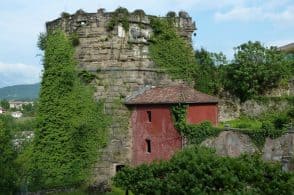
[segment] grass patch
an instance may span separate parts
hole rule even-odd
[[[262,123],[261,121],[257,119],[253,119],[248,117],[242,117],[234,120],[223,122],[222,121],[219,125],[220,128],[224,128],[227,125],[229,125],[229,127],[236,128],[254,129],[261,129],[262,125]]]

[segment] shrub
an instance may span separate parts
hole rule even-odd
[[[112,15],[110,20],[109,21],[107,25],[107,29],[108,31],[112,31],[117,24],[122,23],[122,25],[125,31],[128,31],[129,29],[129,13],[127,9],[122,7],[120,7],[116,9]]]
[[[176,12],[172,11],[169,11],[166,15],[166,17],[168,17],[172,18],[176,17]]]
[[[62,12],[61,15],[62,18],[69,18],[70,16],[70,14],[66,12]]]
[[[232,194],[291,194],[294,189],[293,180],[293,173],[283,173],[279,165],[264,162],[258,155],[249,156],[245,155],[235,158],[223,157],[217,156],[213,150],[200,147],[189,147],[178,153],[168,162],[164,161],[160,162],[155,162],[149,165],[144,164],[134,168],[127,167],[117,173],[113,180],[115,185],[124,189],[130,190],[136,194]]]
[[[236,96],[240,98],[241,101],[244,101],[253,97],[257,95],[262,95],[268,90],[278,86],[280,81],[285,78],[289,78],[290,71],[289,70],[291,67],[290,62],[281,51],[274,47],[269,48],[265,47],[259,42],[250,42],[242,44],[236,48],[236,52],[234,58],[233,63],[229,65],[226,69],[226,80],[225,85],[226,89]]]

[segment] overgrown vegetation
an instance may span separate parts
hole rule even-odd
[[[239,45],[241,46],[236,47],[236,51],[233,62],[226,67],[226,79],[224,85],[226,90],[227,90],[237,97],[242,101],[244,101],[258,95],[263,95],[267,91],[278,86],[280,82],[284,79],[288,80],[293,72],[293,59],[291,63],[291,61],[287,59],[285,54],[280,51],[275,47],[265,47],[259,42],[250,42]]]
[[[278,113],[269,113],[257,119],[252,119],[247,117],[243,117],[239,119],[225,123],[230,125],[230,127],[239,128],[234,130],[248,135],[259,148],[263,147],[266,138],[268,137],[273,139],[279,137],[283,134],[288,130],[288,126],[294,121],[293,112],[293,107],[287,111]],[[213,127],[210,122],[207,121],[200,124],[187,124],[186,119],[186,112],[187,108],[186,105],[176,105],[172,107],[172,112],[176,129],[184,136],[188,139],[188,144],[199,144],[209,137],[213,137],[217,136],[220,132],[224,130],[224,126],[217,127]]]
[[[203,49],[199,50],[196,50],[195,55],[199,68],[199,76],[198,80],[195,80],[196,88],[206,93],[218,95],[223,92],[227,92],[243,101],[264,95],[267,92],[276,87],[280,87],[282,85],[287,85],[289,78],[293,77],[294,71],[294,60],[274,47],[265,47],[259,41],[253,42],[249,41],[249,42],[242,44],[236,48],[234,58],[231,62],[228,62],[222,53],[211,53]]]
[[[174,123],[176,128],[181,134],[182,135],[188,139],[188,144],[195,144],[197,145],[209,137],[213,137],[218,135],[222,130],[222,129],[215,127],[212,126],[210,122],[207,121],[202,123],[198,125],[194,124],[187,124],[186,119],[186,114],[187,106],[185,105],[181,105],[181,104],[172,107],[172,112],[174,120]]]
[[[92,82],[96,77],[96,75],[92,73],[88,72],[90,71],[83,70],[82,71],[78,73],[79,78],[80,76],[81,81],[82,81],[86,84],[88,84]]]
[[[38,38],[37,45],[38,48],[43,51],[47,48],[46,47],[48,37],[48,33],[40,33]],[[68,38],[70,41],[71,45],[75,47],[79,45],[80,44],[79,39],[79,35],[75,32],[68,34]]]
[[[2,100],[0,100],[0,107],[1,107],[6,110],[8,110],[10,108],[10,104],[9,104],[8,100],[4,99]]]
[[[152,59],[158,66],[162,68],[166,71],[175,79],[182,79],[191,82],[198,76],[197,72],[199,70],[191,47],[179,36],[173,24],[164,19],[156,18],[151,18],[151,25],[154,34],[151,40],[150,51],[150,55]]]
[[[63,18],[69,18],[71,16],[70,13],[66,12],[63,12],[59,15]]]
[[[16,152],[12,144],[12,135],[11,128],[7,128],[8,124],[9,123],[11,118],[8,116],[4,116],[0,115],[0,168],[0,194],[8,194],[13,192],[16,190],[17,182],[17,167],[15,162],[16,156]]]
[[[125,31],[128,31],[129,29],[129,12],[126,8],[120,7],[113,12],[110,20],[107,25],[107,29],[108,31],[112,31],[116,25],[117,26],[120,22]]]
[[[195,51],[194,56],[191,46],[178,34],[173,21],[174,13],[170,12],[166,18],[161,18],[151,17],[151,25],[154,34],[151,40],[150,51],[150,55],[155,64],[163,69],[175,79],[181,79],[194,84],[196,89],[209,94],[219,94],[224,91],[228,91],[233,95],[238,97],[242,102],[255,96],[262,95],[268,90],[278,86],[283,80],[287,80],[293,73],[293,59],[292,61],[274,47],[269,48],[262,46],[260,42],[249,42],[241,45],[236,48],[235,58],[230,64],[223,53],[211,53],[203,49]]]
[[[88,180],[91,167],[97,159],[98,149],[104,146],[106,141],[106,134],[105,130],[107,123],[107,119],[103,113],[102,104],[95,103],[92,97],[92,89],[81,83],[75,70],[76,63],[73,57],[73,47],[68,37],[62,31],[55,31],[48,35],[46,39],[44,62],[44,71],[37,115],[37,127],[30,155],[31,159],[29,168],[28,181],[31,190],[48,188],[65,187],[67,186],[80,185]]]
[[[212,94],[220,94],[220,92],[222,92],[224,85],[223,87],[225,72],[224,66],[228,64],[226,57],[223,53],[215,53],[209,52],[202,48],[199,50],[195,50],[195,55],[196,61],[199,67],[198,77],[197,81],[195,78],[195,85],[197,89],[205,93]]]
[[[136,194],[291,194],[294,190],[294,177],[293,173],[286,173],[281,171],[280,165],[265,162],[257,155],[250,156],[248,155],[243,155],[237,158],[221,157],[215,154],[214,150],[200,147],[189,147],[178,153],[169,161],[155,162],[149,165],[144,164],[134,168],[128,167],[117,173],[113,180],[115,185],[123,189],[130,190]]]
[[[145,15],[145,14],[144,10],[140,9],[137,9],[133,11],[132,14],[133,15],[138,16],[141,20]]]

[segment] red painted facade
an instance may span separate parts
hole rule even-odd
[[[152,104],[148,105],[140,105],[134,106],[131,119],[133,138],[133,142],[132,165],[138,165],[144,163],[149,163],[155,160],[166,160],[170,159],[173,154],[177,151],[182,148],[182,139],[180,135],[174,126],[170,109],[171,105],[157,105]],[[217,117],[218,115],[217,104],[190,104],[187,110],[187,119],[188,123],[193,124],[199,123],[205,121],[210,121],[214,124],[217,124],[218,119]]]
[[[200,123],[204,121],[208,121],[212,122],[213,125],[217,125],[218,121],[218,108],[217,104],[191,104],[188,106],[187,113],[187,122],[190,124],[195,124]]]
[[[133,150],[132,163],[136,165],[144,163],[149,163],[155,160],[168,160],[177,150],[181,149],[182,145],[182,139],[179,133],[175,128],[172,120],[172,116],[170,110],[170,105],[139,105],[134,108],[131,119],[132,120],[133,140]],[[151,119],[149,115],[148,112],[151,113]]]

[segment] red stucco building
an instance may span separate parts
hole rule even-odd
[[[183,145],[183,141],[181,136],[174,126],[171,111],[171,106],[180,103],[188,105],[187,112],[187,122],[191,124],[196,124],[206,120],[211,121],[215,126],[218,121],[218,108],[217,106],[218,102],[216,98],[202,93],[195,90],[194,89],[184,85],[177,85],[179,86],[159,87],[153,87],[139,93],[131,97],[127,98],[126,105],[132,109],[131,123],[133,144],[132,155],[132,164],[135,165],[152,162],[154,160],[161,160],[159,159],[168,160],[177,150],[181,149]]]

